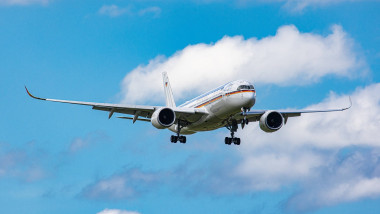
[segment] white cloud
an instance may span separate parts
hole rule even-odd
[[[120,210],[116,209],[106,209],[96,214],[140,214],[139,212],[133,211]]]
[[[323,161],[323,156],[308,150],[301,149],[301,152],[295,150],[290,152],[283,152],[275,150],[268,152],[245,154],[243,161],[238,164],[235,171],[235,176],[245,179],[245,178],[249,178],[249,182],[247,182],[245,188],[252,190],[275,190],[299,180],[301,180],[309,177],[312,172],[313,168],[319,167]]]
[[[377,178],[363,178],[355,181],[337,184],[336,186],[326,191],[324,194],[326,201],[327,202],[331,203],[331,201],[336,202],[337,200],[340,201],[351,201],[363,198],[365,197],[378,196],[380,195],[380,177],[375,177]]]
[[[278,1],[285,2],[285,7],[294,12],[299,12],[304,10],[309,7],[320,7],[342,3],[352,2],[369,1],[367,0],[276,0]]]
[[[137,10],[134,10],[132,5],[130,5],[126,7],[120,7],[116,5],[112,4],[113,5],[104,5],[99,9],[98,14],[113,17],[117,17],[125,15],[134,16],[145,16],[150,14],[151,15],[155,18],[159,17],[162,11],[160,7],[154,6],[141,9]]]
[[[77,137],[73,139],[69,146],[69,151],[70,153],[74,153],[89,147],[97,144],[108,139],[108,137],[105,133],[101,132],[92,132],[83,137]]]
[[[278,3],[283,4],[283,7],[289,11],[299,13],[297,12],[302,12],[306,9],[311,7],[314,8],[327,7],[325,6],[335,5],[352,2],[357,2],[372,1],[374,0],[235,0],[231,2],[233,2],[238,5],[241,6],[254,5],[259,3],[264,4],[269,4]],[[199,3],[209,4],[210,3],[225,3],[230,2],[232,1],[222,0],[193,0],[194,2]]]
[[[118,200],[134,198],[138,196],[142,193],[146,191],[150,186],[155,184],[159,181],[160,175],[159,173],[149,172],[144,172],[137,169],[129,169],[122,173],[118,173],[111,176],[107,178],[98,180],[93,184],[86,187],[82,192],[82,196],[92,199]]]
[[[344,202],[349,202],[369,198],[376,198],[380,196],[380,154],[379,149],[370,149],[356,149],[352,151],[344,151],[331,156],[334,158],[327,159],[325,166],[317,169],[316,175],[306,180],[300,181],[301,183],[302,189],[291,197],[287,203],[287,207],[294,210],[302,211],[319,208],[325,206],[329,206]]]
[[[286,85],[305,85],[318,81],[325,76],[332,75],[351,78],[358,75],[363,69],[363,63],[353,49],[353,42],[339,25],[332,26],[332,33],[326,36],[310,33],[301,33],[294,25],[279,27],[275,36],[269,36],[259,40],[255,38],[245,39],[240,36],[230,37],[226,36],[214,44],[202,44],[190,45],[168,58],[159,56],[151,60],[148,65],[141,65],[126,75],[122,83],[122,89],[123,103],[140,103],[145,100],[162,101],[163,97],[161,82],[161,72],[168,71],[173,89],[175,98],[179,99],[209,90],[231,80],[240,79],[246,79],[256,83]]]
[[[24,5],[39,4],[44,5],[48,4],[51,0],[0,0],[0,5]]]
[[[143,16],[148,14],[152,14],[155,18],[159,17],[162,11],[160,7],[154,6],[152,7],[150,7],[142,9],[137,13],[141,16]]]
[[[109,179],[103,180],[102,180],[97,183],[85,192],[86,197],[91,198],[101,198],[120,199],[133,197],[136,194],[133,188],[126,185],[126,180],[121,176],[115,176]]]
[[[35,147],[28,145],[26,145],[27,149],[15,149],[7,150],[9,149],[2,150],[5,148],[0,148],[0,178],[15,178],[20,180],[26,182],[30,183],[39,181],[47,177],[47,171],[43,167],[41,157],[43,154],[40,150],[38,154]]]
[[[129,8],[120,8],[119,6],[112,4],[114,5],[104,5],[99,9],[98,13],[102,15],[110,16],[111,17],[115,17],[120,16],[126,14],[130,12]]]
[[[377,1],[375,0],[232,0],[234,1],[226,0],[190,0],[192,1],[199,4],[206,4],[221,3],[225,4],[228,3],[232,3],[240,7],[255,6],[259,4],[272,4],[277,3],[284,6],[283,7],[283,8],[293,13],[301,13],[307,9],[310,8],[318,8],[325,7],[333,5],[337,5],[347,3],[354,2]]]

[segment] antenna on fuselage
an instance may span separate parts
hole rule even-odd
[[[162,72],[163,79],[164,89],[166,100],[166,106],[169,107],[176,107],[176,105],[174,99],[173,94],[169,80],[167,73],[168,72],[164,72],[166,71]]]

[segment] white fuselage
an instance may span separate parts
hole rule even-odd
[[[252,84],[246,81],[239,80],[231,82],[224,85],[199,96],[179,106],[185,108],[204,108],[208,114],[200,118],[196,118],[190,125],[186,126],[181,129],[181,134],[192,134],[196,132],[214,130],[226,126],[228,119],[237,113],[241,112],[243,108],[249,109],[255,104],[256,96],[255,90]],[[169,129],[174,132],[177,132],[177,125],[172,125]]]

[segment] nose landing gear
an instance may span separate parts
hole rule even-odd
[[[250,110],[249,108],[244,108],[244,106],[241,110],[243,115],[244,115],[244,117],[241,122],[241,126],[243,130],[246,124],[247,126],[249,122],[250,121],[246,118],[247,112],[247,111],[251,111]]]

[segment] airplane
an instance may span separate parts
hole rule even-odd
[[[223,85],[186,102],[181,105],[176,106],[173,95],[167,72],[162,72],[164,90],[166,98],[166,106],[129,105],[125,104],[117,104],[86,102],[65,100],[51,99],[37,97],[31,94],[25,85],[26,92],[29,96],[35,99],[56,102],[92,106],[92,109],[110,112],[108,118],[110,119],[114,113],[126,114],[131,116],[121,116],[117,118],[132,120],[132,122],[141,121],[150,122],[156,129],[168,129],[177,134],[170,137],[171,143],[186,143],[186,136],[197,132],[214,130],[225,127],[230,131],[230,137],[225,137],[225,144],[229,145],[234,144],[239,146],[241,142],[240,138],[235,137],[235,132],[237,132],[239,125],[242,129],[251,122],[259,122],[259,127],[265,132],[269,133],[277,131],[287,123],[289,117],[297,117],[305,113],[331,112],[344,111],[352,107],[351,97],[350,100],[350,106],[338,109],[316,110],[294,110],[290,111],[284,110],[251,110],[256,101],[256,91],[254,86],[250,82],[243,80],[238,80],[229,82]]]

